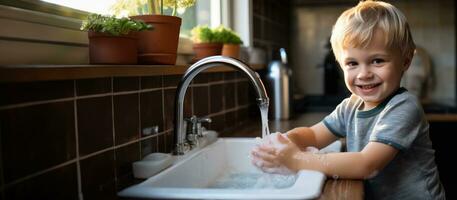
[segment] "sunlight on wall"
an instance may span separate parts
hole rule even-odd
[[[89,12],[103,14],[110,14],[108,10],[117,0],[99,0],[95,1],[91,0],[80,0],[76,1],[72,0],[41,0],[43,1],[51,3],[68,7]]]

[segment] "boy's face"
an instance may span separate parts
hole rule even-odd
[[[350,48],[344,49],[341,53],[340,64],[344,72],[345,84],[352,93],[358,96],[364,101],[364,105],[363,109],[367,110],[375,107],[379,104],[391,94],[399,88],[400,83],[403,72],[409,67],[409,60],[402,57],[399,49],[391,49],[387,48],[384,42],[383,31],[377,30],[374,35],[370,44],[367,48]]]

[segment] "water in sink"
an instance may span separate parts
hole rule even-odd
[[[317,198],[321,192],[324,181],[326,177],[321,172],[306,170],[299,171],[297,175],[291,176],[264,174],[259,169],[252,165],[248,156],[250,151],[258,142],[253,138],[219,138],[216,142],[206,147],[195,152],[176,159],[174,164],[160,173],[139,184],[126,188],[118,194],[123,197],[149,199],[236,199],[240,200],[255,199],[310,199]],[[341,141],[337,143],[329,146],[329,150],[338,151],[341,147]]]
[[[243,172],[235,172],[231,173],[228,173],[221,177],[213,184],[208,187],[211,188],[217,188],[240,189],[282,189],[290,187],[295,183],[296,179],[296,175],[288,175],[274,174]]]

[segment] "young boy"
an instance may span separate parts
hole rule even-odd
[[[387,3],[382,2],[364,1],[343,13],[338,19],[332,31],[331,42],[335,56],[344,72],[345,83],[352,95],[340,103],[332,113],[321,122],[309,128],[303,127],[293,129],[284,134],[272,135],[273,139],[257,147],[252,150],[253,163],[265,171],[275,171],[273,169],[284,166],[293,171],[303,169],[318,170],[329,176],[351,179],[365,179],[365,194],[368,199],[445,199],[445,192],[440,182],[437,168],[434,159],[434,152],[429,136],[429,127],[419,101],[405,89],[400,87],[401,76],[408,69],[414,52],[415,46],[405,17],[398,9]],[[347,152],[323,154],[302,151],[309,147],[322,148],[341,137],[345,137],[347,142]]]

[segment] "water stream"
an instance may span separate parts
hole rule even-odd
[[[264,104],[260,104],[259,107],[261,115],[262,131],[262,138],[266,138],[270,133],[268,123],[268,103]]]

